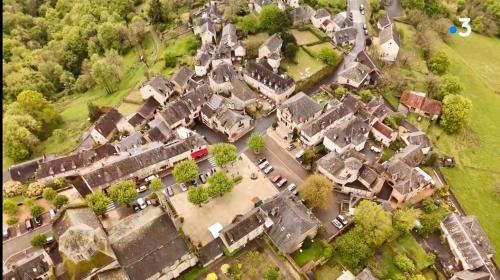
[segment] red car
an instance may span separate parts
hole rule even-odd
[[[279,182],[282,178],[282,176],[280,175],[278,175],[276,176],[272,179],[273,184],[274,183],[275,183]]]

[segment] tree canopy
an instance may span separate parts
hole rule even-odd
[[[216,165],[220,167],[224,167],[227,164],[236,161],[237,157],[237,150],[235,145],[226,143],[218,143],[220,144],[215,144],[210,147],[209,152],[211,153],[215,160]]]
[[[47,200],[50,201],[52,201],[55,197],[57,194],[57,193],[53,188],[47,187],[43,189],[42,197]]]
[[[374,202],[367,200],[362,200],[355,209],[354,216],[354,220],[357,226],[360,230],[369,245],[376,247],[384,243],[390,236],[393,230],[391,220],[388,213],[384,211],[381,205],[379,205]]]
[[[318,58],[326,64],[331,65],[337,65],[339,61],[339,56],[335,50],[331,48],[327,47],[323,48],[319,51]]]
[[[265,141],[263,135],[256,132],[255,132],[251,134],[252,135],[248,138],[247,143],[248,147],[256,153],[259,153],[261,149],[265,147]]]
[[[134,181],[132,180],[127,180],[119,182],[118,182],[110,186],[109,190],[108,192],[110,197],[119,204],[125,206],[123,205],[128,205],[136,199],[138,195],[136,189],[136,185]]]
[[[67,204],[69,200],[67,196],[59,194],[57,195],[56,195],[53,201],[54,206],[58,209],[62,208],[65,204]]]
[[[274,4],[270,4],[272,5],[267,5],[263,7],[260,13],[259,18],[259,25],[261,29],[266,31],[271,34],[282,32],[286,30],[290,26],[290,22],[285,12],[278,8],[278,6]]]
[[[97,216],[104,215],[111,200],[106,196],[102,190],[101,190],[88,194],[85,198],[85,199],[88,205]]]
[[[395,211],[393,217],[392,222],[394,229],[400,231],[398,232],[406,233],[410,232],[415,226],[416,220],[416,214],[414,210],[410,208],[405,208],[403,209],[399,209]]]
[[[45,246],[46,244],[46,236],[43,234],[34,234],[30,242],[33,247],[37,247],[41,248]]]
[[[326,208],[330,205],[333,186],[332,182],[322,175],[310,175],[302,184],[299,189],[299,193],[300,197],[310,204],[311,207],[316,208]]]
[[[441,100],[446,96],[452,94],[461,94],[463,90],[463,87],[458,77],[449,74],[445,74],[447,75],[442,76],[439,82],[439,88],[438,93],[436,97],[436,99]]]
[[[33,218],[39,217],[43,214],[44,210],[44,208],[38,205],[34,205],[31,209],[30,213]]]
[[[165,186],[160,178],[154,177],[149,183],[149,187],[151,190],[151,191],[155,192],[163,190],[165,187]]]
[[[340,236],[336,239],[335,246],[335,250],[337,254],[342,261],[350,270],[354,270],[358,269],[363,266],[371,255],[372,251],[366,241],[361,230],[357,227]]]
[[[440,124],[441,126],[446,132],[451,134],[460,132],[463,128],[469,121],[472,108],[472,102],[467,98],[460,95],[455,95],[451,94],[444,97],[443,102],[441,119]]]
[[[259,29],[259,24],[258,19],[255,15],[251,14],[250,14],[239,18],[236,24],[241,31],[246,35],[252,34],[256,33]]]
[[[208,185],[207,190],[208,194],[210,197],[221,196],[227,193],[231,192],[234,186],[234,182],[233,179],[228,176],[226,172],[222,171],[219,171],[212,175],[213,176],[208,177],[207,183]]]
[[[176,182],[181,183],[187,182],[197,178],[198,174],[198,166],[194,160],[184,160],[174,165],[174,168],[172,173],[176,181]]]
[[[188,201],[198,206],[202,206],[200,205],[207,201],[209,196],[206,188],[202,186],[198,186],[194,187],[190,187],[188,191]]]
[[[431,56],[428,62],[428,66],[429,70],[435,74],[442,75],[447,72],[450,63],[448,58],[446,54],[442,51],[438,51],[431,55]]]

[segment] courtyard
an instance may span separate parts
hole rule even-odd
[[[190,203],[187,197],[187,192],[180,193],[170,198],[171,203],[177,212],[184,220],[182,227],[183,232],[190,237],[194,244],[200,243],[204,245],[208,243],[214,239],[208,229],[212,224],[219,223],[223,226],[228,226],[237,215],[246,213],[254,207],[252,198],[258,197],[262,200],[270,198],[279,192],[272,184],[244,154],[241,154],[241,159],[226,168],[229,174],[233,176],[243,176],[241,182],[237,184],[231,192],[221,197],[212,199],[200,207]],[[250,179],[252,173],[258,174],[255,180]]]

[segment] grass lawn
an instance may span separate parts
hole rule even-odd
[[[464,88],[463,95],[469,98],[473,104],[471,121],[467,130],[457,135],[446,135],[437,125],[432,125],[427,132],[431,137],[433,143],[438,153],[454,156],[457,163],[455,168],[442,170],[455,195],[468,214],[475,215],[487,234],[497,252],[500,252],[500,216],[496,210],[500,208],[500,201],[495,195],[495,186],[500,184],[500,125],[500,116],[498,109],[500,105],[500,80],[497,75],[500,71],[500,38],[488,37],[473,33],[467,38],[457,36],[453,37],[450,43],[434,42],[433,47],[446,53],[450,62],[448,73],[457,76],[460,80]],[[402,28],[404,33],[401,53],[415,53],[415,47],[411,40],[416,31],[408,25],[397,23],[398,28]],[[416,80],[427,72],[421,54],[417,53],[418,57],[412,61],[411,65],[401,71],[410,71]],[[495,260],[500,263],[500,254],[496,254]],[[418,90],[419,84],[415,83],[414,88]]]
[[[322,256],[323,248],[320,243],[318,239],[315,242],[305,241],[301,249],[303,250],[300,253],[300,249],[291,254],[292,257],[298,266],[302,267],[302,266],[311,261],[319,260]]]
[[[394,257],[399,254],[405,255],[413,261],[416,271],[420,271],[432,265],[432,263],[427,257],[426,253],[411,235],[403,235],[393,241],[388,243],[381,247],[369,261],[368,265],[374,274],[380,278],[387,279],[394,279],[394,275],[402,273],[394,263]]]
[[[138,104],[126,102],[123,102],[117,109],[120,113],[126,117],[137,111],[140,107],[142,105]]]
[[[300,48],[296,55],[297,64],[289,63],[283,63],[282,66],[284,69],[293,80],[297,82],[298,81],[306,79],[308,75],[312,75],[327,65],[317,59],[312,57],[308,54],[302,49]]]
[[[318,42],[319,42],[320,39],[312,33],[309,31],[301,31],[294,29],[293,28],[290,32],[295,38],[299,46],[312,44]]]
[[[320,91],[312,96],[313,99],[320,104],[323,105],[327,103],[328,103],[328,101],[332,99],[326,92],[322,91]]]
[[[414,125],[420,130],[425,132],[426,131],[428,130],[431,125],[431,122],[429,118],[427,117],[421,116],[415,113],[411,112],[410,111],[407,116],[408,121]],[[418,120],[419,118],[420,116],[420,121]]]
[[[320,51],[324,48],[328,48],[336,51],[339,57],[341,56],[341,54],[331,43],[327,42],[319,44],[316,45],[306,47],[307,49],[308,50],[316,56],[318,56]]]
[[[334,259],[332,257],[332,259],[322,266],[315,270],[314,271],[314,275],[316,279],[321,280],[325,280],[336,279],[341,275],[343,270],[341,265]]]
[[[385,99],[396,109],[398,108],[399,102],[398,98],[395,96],[395,92],[391,91],[389,91],[382,94]]]
[[[195,280],[199,278],[205,271],[205,270],[203,267],[199,266],[195,266],[179,276],[179,279],[182,280]]]

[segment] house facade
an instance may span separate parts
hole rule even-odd
[[[299,92],[288,99],[282,103],[277,107],[277,116],[278,124],[286,128],[290,131],[296,130],[299,131],[303,124],[319,117],[323,111],[323,107],[303,92]]]
[[[254,88],[258,91],[270,98],[277,104],[281,103],[289,97],[295,90],[296,85],[291,78],[287,77],[283,77],[274,72],[270,69],[259,63],[254,61],[249,61],[245,69],[244,74],[244,79],[250,86]]]
[[[159,103],[164,105],[173,93],[173,87],[172,83],[159,74],[141,86],[140,91],[141,97],[146,100],[152,97]]]

